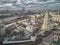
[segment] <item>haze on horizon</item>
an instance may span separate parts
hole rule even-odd
[[[5,4],[1,5],[0,6],[1,7],[2,7],[6,8],[4,7],[8,8],[5,6],[9,6],[14,9],[15,7],[18,8],[22,7],[21,8],[24,6],[25,6],[26,11],[27,10],[31,9],[29,10],[40,10],[38,9],[43,10],[60,10],[60,0],[11,0],[10,1],[9,5],[8,3],[7,4],[3,2],[5,1],[6,2],[9,2],[9,0],[0,0],[1,3],[0,4],[3,3]],[[12,6],[13,4],[13,2],[15,4],[16,3],[17,5],[17,3],[21,5],[18,5],[18,7],[16,6]],[[27,4],[29,5],[24,5],[26,4]],[[31,5],[30,6],[30,4],[31,4]],[[14,2],[15,1],[15,3]],[[12,3],[11,3],[11,2],[12,2]]]

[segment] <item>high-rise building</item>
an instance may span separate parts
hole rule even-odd
[[[51,28],[50,26],[51,22],[50,24],[49,13],[47,12],[45,12],[44,22],[42,26],[42,30],[47,30],[48,32]]]

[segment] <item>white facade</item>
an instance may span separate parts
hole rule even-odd
[[[27,28],[26,29],[31,32],[33,32],[34,28],[33,25],[29,25],[25,27]]]
[[[33,41],[36,41],[36,36],[31,36],[31,40]]]

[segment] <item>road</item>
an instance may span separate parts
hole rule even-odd
[[[43,38],[43,41],[39,44],[37,45],[41,45],[50,44],[53,40],[53,34],[52,32],[49,36],[44,38],[45,37],[41,37]]]
[[[60,35],[60,30],[58,31],[53,31],[49,36],[44,38],[45,37],[41,37],[43,38],[43,41],[39,44],[37,45],[46,45],[47,43],[47,45],[51,44],[52,40],[53,42],[53,37],[54,33],[59,33]]]
[[[38,44],[33,44],[36,45],[47,45],[51,44],[51,43],[53,40],[54,33],[60,33],[60,30],[56,30],[58,31],[52,31],[52,32],[49,36],[45,37],[40,37],[44,40]],[[22,43],[24,44],[20,44],[23,45],[32,45],[32,43]],[[21,45],[19,44],[13,44],[16,45]]]

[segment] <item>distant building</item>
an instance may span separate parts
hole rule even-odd
[[[52,17],[52,21],[55,21],[60,22],[60,11],[54,11],[56,12],[52,12],[50,13]]]

